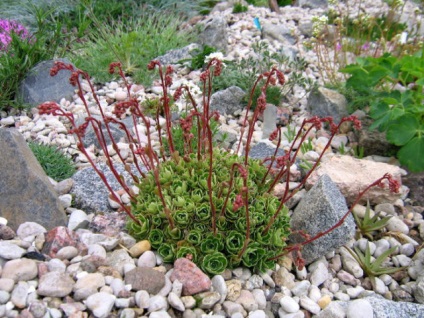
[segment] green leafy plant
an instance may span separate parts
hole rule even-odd
[[[296,127],[289,125],[287,125],[287,129],[284,133],[284,135],[289,142],[291,143],[296,137]]]
[[[335,134],[345,122],[350,121],[359,129],[360,123],[355,116],[344,117],[337,126],[330,117],[321,119],[314,117],[304,120],[292,143],[302,144],[312,129],[320,129],[324,122],[330,125],[332,134],[319,157],[305,177],[291,193],[288,188],[278,200],[272,193],[275,185],[283,179],[288,185],[290,178],[290,167],[295,163],[299,148],[295,149],[291,146],[283,156],[277,156],[278,147],[281,143],[282,132],[277,128],[269,138],[277,141],[277,147],[273,156],[260,161],[249,157],[255,123],[266,106],[266,86],[278,83],[285,84],[284,74],[276,68],[259,75],[253,87],[251,96],[257,84],[262,83],[262,92],[252,116],[249,117],[250,100],[243,119],[243,126],[249,128],[240,134],[234,154],[213,146],[212,121],[218,119],[218,112],[210,112],[209,99],[213,77],[219,76],[222,70],[222,62],[214,57],[201,75],[203,98],[202,108],[198,107],[187,85],[183,84],[173,93],[174,101],[186,94],[188,114],[179,120],[183,135],[184,148],[182,153],[176,150],[177,142],[172,129],[169,90],[172,85],[172,67],[162,67],[157,59],[148,63],[148,70],[158,70],[163,93],[164,124],[159,126],[160,116],[156,115],[156,124],[159,140],[159,149],[153,144],[150,132],[151,122],[142,111],[136,97],[116,103],[112,116],[106,116],[98,105],[103,120],[91,116],[89,103],[81,93],[82,100],[88,114],[84,123],[78,126],[72,113],[62,110],[55,102],[48,102],[39,106],[39,115],[50,114],[67,117],[78,142],[78,149],[85,155],[110,192],[110,198],[116,201],[128,215],[128,231],[138,239],[147,238],[167,263],[181,257],[188,257],[210,275],[221,273],[224,269],[242,265],[258,272],[273,268],[277,260],[288,253],[292,253],[297,266],[304,266],[300,252],[303,246],[312,242],[342,225],[351,210],[347,212],[337,224],[313,237],[306,237],[304,242],[287,246],[286,241],[289,231],[288,209],[285,204],[304,184],[330,146]],[[104,135],[100,133],[104,125],[114,147],[117,147],[109,128],[109,124],[117,124],[125,133],[129,141],[131,154],[138,175],[133,172],[123,158],[118,157],[126,167],[140,191],[138,196],[117,171],[114,160],[109,156]],[[96,132],[109,168],[130,198],[130,206],[121,202],[103,174],[88,153],[82,142],[86,129],[90,124]],[[71,70],[71,81],[81,89],[81,78],[87,80],[94,95],[95,91],[87,73],[62,62],[57,62],[50,72],[53,76],[62,69]],[[137,133],[133,135],[120,120],[129,111],[134,121],[142,121],[146,129],[147,143],[142,144]],[[359,194],[358,201],[371,186],[384,185],[383,180],[387,180],[391,190],[398,191],[399,184],[387,173]],[[130,96],[131,88],[119,63],[111,63],[110,71],[119,73]],[[191,142],[194,138],[192,131],[193,124],[197,126],[196,147]],[[170,149],[167,153],[164,148],[165,138]],[[243,155],[241,148],[245,139]]]
[[[353,155],[356,158],[360,159],[364,158],[365,147],[356,145],[352,147]]]
[[[302,154],[304,154],[308,152],[308,151],[312,151],[314,149],[313,146],[312,142],[312,138],[307,138],[309,139],[305,142],[301,144],[301,150]]]
[[[60,149],[53,145],[47,145],[35,142],[30,142],[28,145],[31,150],[47,175],[56,181],[61,181],[65,179],[70,178],[76,171],[72,158],[67,157]]]
[[[348,66],[340,71],[351,75],[345,85],[364,95],[366,94],[370,104],[370,116],[374,121],[370,128],[377,128],[381,131],[386,131],[386,137],[389,142],[400,147],[397,156],[401,163],[412,171],[424,171],[424,158],[421,154],[424,150],[424,111],[422,90],[424,85],[424,49],[414,55],[406,55],[400,58],[387,54],[377,58],[370,57],[357,59],[357,63]],[[402,89],[396,89],[395,85],[401,85]]]
[[[235,4],[234,2],[233,9],[232,13],[236,14],[238,13],[247,12],[248,10],[248,8],[239,2],[236,2]]]
[[[391,216],[380,217],[380,213],[376,213],[371,217],[369,201],[368,201],[363,220],[355,213],[353,213],[354,218],[357,226],[357,231],[356,236],[358,239],[363,236],[365,236],[371,240],[373,239],[375,232],[386,227],[389,220],[390,220]]]
[[[353,250],[345,246],[344,247],[352,256],[358,263],[361,267],[365,273],[371,280],[374,287],[375,285],[375,277],[385,274],[392,274],[399,271],[404,269],[404,267],[386,267],[382,266],[382,264],[388,256],[395,252],[397,247],[393,247],[384,252],[373,261],[372,256],[370,250],[369,243],[368,243],[364,254],[359,248],[355,246]]]
[[[202,49],[203,50],[197,50],[195,51],[196,55],[192,58],[191,63],[191,68],[196,70],[197,69],[201,69],[205,64],[205,58],[212,53],[216,52],[218,51],[214,48],[210,46],[206,45],[204,45]]]

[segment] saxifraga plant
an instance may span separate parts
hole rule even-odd
[[[159,113],[155,114],[159,136],[160,150],[155,153],[150,135],[151,122],[143,113],[135,97],[115,104],[114,117],[106,116],[100,106],[101,120],[93,117],[81,89],[80,78],[85,78],[91,86],[94,98],[100,105],[87,73],[57,61],[50,74],[55,75],[61,68],[72,71],[70,82],[79,88],[79,96],[85,105],[88,116],[82,125],[76,126],[73,114],[62,110],[54,101],[39,105],[39,115],[50,114],[67,117],[72,126],[71,132],[77,136],[79,149],[87,158],[110,192],[110,196],[129,215],[128,230],[137,239],[149,239],[165,262],[171,262],[180,257],[190,258],[210,275],[221,273],[224,269],[242,265],[258,272],[273,268],[277,260],[288,253],[292,253],[296,264],[301,268],[304,264],[301,255],[302,246],[311,242],[339,227],[351,212],[347,211],[343,218],[331,228],[312,237],[305,236],[305,241],[291,246],[285,244],[290,231],[288,210],[285,204],[305,182],[329,147],[334,136],[343,122],[352,121],[358,129],[361,124],[354,115],[342,119],[339,125],[334,124],[331,118],[317,118],[305,119],[292,144],[303,143],[312,129],[320,129],[323,122],[330,125],[332,136],[320,157],[294,192],[289,192],[288,185],[281,199],[275,198],[272,194],[274,186],[283,179],[289,185],[290,168],[295,162],[300,147],[295,150],[291,148],[284,156],[276,156],[277,148],[274,155],[262,161],[249,158],[254,124],[266,106],[266,87],[278,83],[282,86],[285,81],[284,74],[275,68],[270,71],[260,74],[251,91],[251,97],[258,83],[265,81],[252,117],[247,117],[252,101],[250,100],[243,120],[245,128],[241,132],[236,155],[213,147],[211,120],[217,119],[218,113],[209,111],[212,77],[220,75],[222,62],[214,57],[208,64],[206,70],[200,75],[203,86],[203,97],[201,106],[197,104],[185,84],[175,90],[173,96],[176,101],[185,93],[192,107],[187,116],[179,120],[183,132],[184,152],[180,154],[175,147],[176,143],[172,132],[169,91],[172,84],[172,67],[163,68],[158,61],[151,61],[147,68],[151,70],[158,69],[163,92],[162,100],[165,117],[164,132],[159,124]],[[110,123],[117,123],[127,135],[135,167],[141,177],[134,175],[126,161],[120,158],[140,190],[137,196],[117,171],[109,154],[102,128],[105,127],[112,143],[117,145],[109,128]],[[92,125],[110,169],[124,190],[131,197],[131,206],[123,205],[84,147],[82,140],[88,125]],[[142,121],[146,127],[148,142],[142,147],[137,131],[134,137],[124,124],[117,119],[123,117],[125,113],[131,114],[134,122]],[[117,70],[123,79],[130,97],[130,84],[126,81],[120,63],[111,63],[109,72],[113,73]],[[399,185],[390,175],[385,175],[370,186],[383,185],[383,180],[387,179],[392,190],[397,190]],[[271,135],[270,139],[277,139],[277,144],[281,144],[281,130],[277,128]],[[194,138],[191,129],[193,124],[197,125],[196,148],[190,143]],[[164,150],[164,138],[168,141],[170,157]],[[358,201],[363,195],[368,188],[359,195]],[[246,144],[242,142],[246,133]]]

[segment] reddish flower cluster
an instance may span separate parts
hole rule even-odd
[[[378,185],[379,187],[384,188],[386,185],[387,183],[383,181],[386,180],[387,180],[390,191],[394,193],[399,193],[400,189],[400,183],[399,181],[394,179],[393,176],[387,173],[386,173]]]
[[[115,68],[121,68],[122,66],[123,65],[119,62],[114,62],[110,64],[109,67],[109,72],[110,74],[114,74],[115,72]]]
[[[62,110],[57,103],[53,102],[46,102],[38,106],[39,114],[40,115],[45,115],[43,114],[49,115],[53,115],[55,116],[64,114]]]
[[[175,91],[173,97],[174,101],[180,100],[178,99],[181,97],[184,87],[185,86],[179,86]]]
[[[67,64],[61,61],[55,61],[54,65],[50,70],[50,76],[56,76],[60,70],[68,70],[72,72],[74,72],[74,66],[73,68],[72,64]]]
[[[243,206],[244,206],[244,201],[241,194],[238,194],[235,199],[234,203],[233,204],[233,211],[236,211]]]
[[[279,71],[281,70],[275,69],[276,71],[277,78],[280,85],[284,85],[285,83],[285,77],[283,73],[284,72]]]
[[[259,114],[262,114],[264,111],[266,107],[266,96],[263,90],[257,100],[257,105]]]
[[[206,81],[208,78],[210,74],[210,72],[208,68],[206,71],[202,72],[200,76],[200,80],[203,82],[207,82]]]
[[[160,65],[159,61],[155,60],[153,60],[149,62],[147,66],[148,70],[153,70],[156,66],[156,65],[160,66]]]
[[[277,168],[280,168],[286,165],[289,159],[289,153],[286,153],[285,155],[277,157],[276,160]]]
[[[113,111],[112,112],[117,118],[121,118],[126,112],[130,107],[134,106],[134,100],[130,100],[128,101],[124,101],[116,103]]]
[[[240,176],[244,179],[248,178],[247,177],[247,171],[242,165],[238,165],[238,170],[240,174]]]
[[[192,116],[191,114],[185,118],[186,119],[182,118],[179,120],[180,122],[181,127],[184,132],[185,133],[189,133],[191,130],[193,122],[192,120]]]
[[[173,70],[172,66],[168,66],[166,67],[165,80],[165,85],[169,87],[172,85],[172,78],[171,76],[174,70]]]
[[[77,127],[75,127],[69,130],[68,133],[73,134],[75,134],[81,136],[81,137],[84,136],[89,123],[89,122],[86,118],[86,121],[84,123]]]
[[[271,141],[275,140],[278,136],[278,132],[279,128],[278,127],[270,134],[269,139]]]

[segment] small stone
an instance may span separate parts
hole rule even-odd
[[[300,297],[300,296],[307,295],[309,288],[311,285],[311,283],[309,281],[305,280],[306,281],[296,282],[295,287],[291,289],[293,295]]]
[[[301,296],[300,299],[299,303],[301,307],[307,310],[313,314],[317,314],[319,313],[321,309],[318,304],[308,297],[306,296]]]
[[[149,302],[148,311],[151,312],[163,310],[167,310],[168,308],[168,303],[166,298],[160,295],[155,295],[149,299]]]
[[[66,246],[62,248],[61,248],[56,255],[57,258],[62,260],[66,259],[69,260],[77,256],[79,252],[77,248],[73,246]]]
[[[242,286],[241,281],[237,279],[233,279],[235,280],[229,280],[224,283],[226,283],[228,292],[227,297],[226,299],[230,301],[236,301],[240,295],[241,294]]]
[[[151,249],[151,245],[149,241],[147,240],[143,240],[139,242],[138,242],[131,247],[129,251],[130,255],[135,258],[138,257],[144,253],[144,252],[152,250]]]
[[[42,296],[51,297],[64,297],[68,295],[72,292],[74,281],[70,278],[68,274],[56,272],[49,272],[40,277],[37,293]]]
[[[68,229],[75,231],[81,228],[87,228],[89,224],[89,218],[87,214],[84,211],[76,209],[71,214],[68,223]]]
[[[253,296],[255,300],[258,305],[258,309],[264,310],[266,307],[266,303],[267,305],[265,294],[263,290],[261,289],[254,289],[252,292]]]
[[[137,291],[135,295],[135,301],[138,307],[142,309],[144,309],[148,308],[150,298],[149,293],[145,290],[139,290],[141,291]]]
[[[183,296],[182,298],[181,296],[181,301],[182,301],[186,309],[191,309],[195,307],[196,305],[196,301],[194,297],[190,296]]]
[[[227,285],[222,275],[216,275],[211,279],[213,289],[221,295],[221,298],[219,302],[220,303],[222,304],[225,300],[227,296],[228,292]]]
[[[17,259],[6,262],[3,268],[1,276],[3,279],[7,278],[12,279],[16,282],[21,281],[28,281],[33,279],[37,277],[38,273],[38,269],[37,264],[34,260],[23,258],[21,259]]]
[[[91,295],[97,293],[99,288],[105,286],[105,281],[103,275],[99,273],[89,273],[79,278],[75,284],[73,288],[74,294],[74,299],[78,300],[82,300],[87,298]]]
[[[288,296],[285,296],[281,298],[279,302],[282,308],[288,313],[294,313],[298,311],[299,311],[300,307],[298,303],[292,298]]]
[[[327,280],[329,275],[327,267],[321,262],[320,261],[314,270],[313,270],[311,274],[310,279],[311,284],[315,286],[319,286]]]
[[[147,251],[145,251],[139,258],[137,264],[138,267],[147,267],[152,268],[156,266],[156,258],[155,253],[149,250]]]
[[[6,259],[18,259],[22,257],[25,253],[27,251],[12,242],[6,241],[0,241],[0,257]]]
[[[208,276],[201,271],[195,264],[186,258],[178,258],[174,263],[174,268],[172,273],[170,277],[171,281],[178,279],[183,285],[183,295],[191,295],[199,293],[203,291],[209,290],[211,286],[211,281]]]
[[[366,300],[364,299],[359,299],[357,300],[351,301],[348,305],[346,316],[350,318],[372,318],[374,317],[372,305]]]
[[[91,310],[96,318],[105,318],[109,316],[114,305],[116,297],[115,296],[108,293],[103,292],[99,292],[89,296],[85,302],[86,307]]]
[[[168,301],[171,306],[172,307],[179,311],[184,312],[185,308],[184,304],[182,301],[175,293],[171,292],[170,292],[167,299],[168,299]]]
[[[400,232],[407,235],[409,232],[409,227],[400,219],[396,216],[392,216],[387,223],[386,228],[390,231],[396,232]]]
[[[27,303],[27,298],[29,291],[30,285],[26,282],[19,282],[15,287],[12,292],[11,295],[11,301],[14,305],[16,307],[22,309],[26,307]]]
[[[141,290],[145,290],[151,294],[156,295],[165,285],[165,275],[162,273],[153,269],[146,267],[137,267],[132,270],[126,273],[125,278],[125,284],[131,285],[133,290],[137,291]]]
[[[200,299],[200,301],[199,308],[204,309],[209,309],[213,308],[214,305],[220,301],[221,297],[221,296],[219,293],[215,292],[206,292],[198,294],[198,296]]]
[[[325,295],[323,296],[319,299],[317,303],[321,309],[325,309],[331,302],[331,297],[329,295]]]
[[[246,290],[242,290],[240,295],[236,302],[242,305],[244,309],[248,312],[253,311],[258,309],[258,304],[257,304],[253,295],[250,291]]]
[[[72,195],[70,194],[59,195],[59,201],[60,201],[64,209],[71,207],[72,203]]]
[[[0,278],[0,290],[8,293],[12,291],[14,286],[15,282],[13,279],[9,278],[2,278],[4,277]]]

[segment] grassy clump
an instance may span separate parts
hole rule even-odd
[[[30,142],[28,145],[31,150],[47,175],[53,179],[58,182],[71,177],[76,171],[75,166],[71,158],[68,157],[55,146],[51,145],[47,145],[35,142]]]

